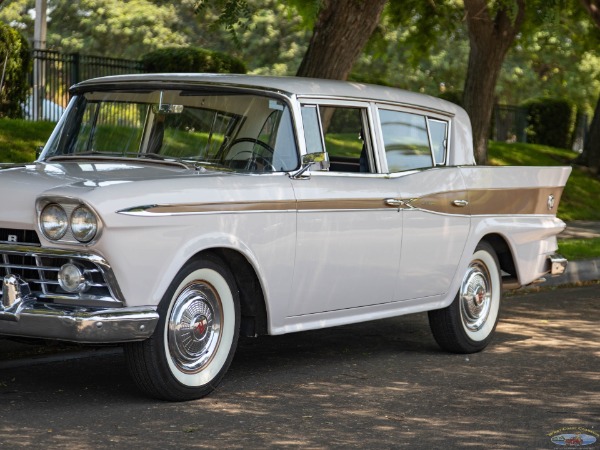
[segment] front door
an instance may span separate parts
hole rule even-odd
[[[289,307],[289,317],[347,309],[390,302],[394,300],[398,272],[402,231],[402,213],[386,204],[386,199],[394,194],[393,184],[387,175],[377,174],[379,164],[372,151],[371,122],[367,105],[346,102],[336,107],[316,103],[304,105],[302,113],[308,151],[322,151],[324,146],[327,150],[331,165],[329,172],[313,172],[308,178],[293,180],[293,187],[297,201],[297,249],[292,294]]]

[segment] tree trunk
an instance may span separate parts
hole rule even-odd
[[[600,99],[599,97],[595,110],[588,134],[586,138],[583,151],[579,158],[577,158],[577,163],[589,167],[595,174],[600,174]]]
[[[354,64],[379,22],[386,0],[324,0],[317,18],[309,45],[297,73],[297,76],[346,80]]]
[[[520,28],[524,17],[524,0],[515,0],[518,8],[513,18],[508,9],[499,9],[493,18],[485,0],[464,0],[464,4],[470,44],[470,50],[468,66],[463,95],[463,105],[471,119],[475,157],[478,164],[485,164],[487,160],[487,146],[494,103],[495,89],[504,59]]]
[[[584,146],[583,152],[577,160],[577,163],[584,165],[588,167],[597,174],[600,174],[600,98],[599,98],[596,106],[594,115]],[[581,0],[582,4],[596,24],[600,28],[600,0]]]
[[[587,11],[598,27],[600,27],[600,0],[581,0],[581,2]]]

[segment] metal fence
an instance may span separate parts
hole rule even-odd
[[[64,110],[70,98],[69,87],[83,80],[102,76],[143,72],[141,62],[121,59],[91,56],[74,53],[67,54],[49,50],[33,50],[32,56],[33,60],[33,71],[31,77],[31,94],[25,105],[25,117],[30,120],[44,120],[57,121]]]
[[[508,105],[495,105],[493,113],[491,138],[496,141],[509,142],[527,142],[528,113],[526,108]],[[572,139],[572,150],[581,152],[583,149],[584,143],[588,130],[588,115],[579,113],[576,119],[576,123]]]
[[[495,105],[493,115],[493,120],[492,139],[497,141],[510,142],[526,142],[527,138],[526,129],[528,125],[527,116],[527,109],[509,105]]]

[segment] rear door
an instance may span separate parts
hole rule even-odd
[[[465,184],[460,170],[455,167],[447,167],[448,153],[453,150],[448,147],[451,119],[438,113],[417,111],[405,108],[380,105],[377,110],[380,147],[383,151],[381,158],[384,171],[388,172],[395,192],[388,202],[396,205],[403,215],[403,230],[398,281],[394,299],[401,300],[435,297],[447,293],[465,246],[470,227],[470,217]]]

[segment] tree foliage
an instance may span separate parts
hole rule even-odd
[[[141,55],[149,51],[167,46],[184,46],[195,43],[194,39],[196,23],[193,16],[194,0],[182,0],[176,4],[157,0],[82,0],[75,2],[68,0],[48,0],[47,48],[68,52],[79,52],[92,55],[136,59]],[[35,0],[14,0],[0,11],[0,20],[22,30],[32,42],[33,36],[33,17],[31,13],[35,5]]]
[[[580,0],[582,4],[592,19],[599,28],[600,26],[600,0]]]
[[[165,48],[156,50],[145,54],[142,58],[142,63],[145,71],[151,73],[174,73],[178,72],[187,73],[201,72],[210,73],[246,73],[246,67],[242,61],[227,54],[194,47],[188,47],[184,48]]]
[[[28,74],[31,69],[31,61],[29,47],[25,39],[15,30],[1,23],[0,24],[0,117],[18,118],[22,117],[22,106],[25,102],[29,88],[28,79]]]
[[[249,73],[263,75],[291,75],[295,74],[306,51],[310,37],[310,30],[306,28],[305,20],[294,5],[274,0],[248,0],[248,4],[252,11],[252,15],[247,25],[241,28],[235,28],[239,45],[231,37],[231,32],[219,27],[215,28],[209,17],[217,17],[217,12],[207,7],[204,11],[203,19],[198,18],[204,41],[203,46],[236,56],[246,62]]]
[[[297,72],[298,76],[341,79],[346,79],[364,46],[378,23],[387,0],[372,0],[368,2],[353,0],[296,0],[288,3],[304,16],[303,24],[313,23],[313,30],[310,40]],[[223,27],[231,33],[235,42],[240,46],[239,31],[245,31],[255,10],[248,0],[198,0],[197,12],[211,11],[216,12],[217,18],[214,25]]]

